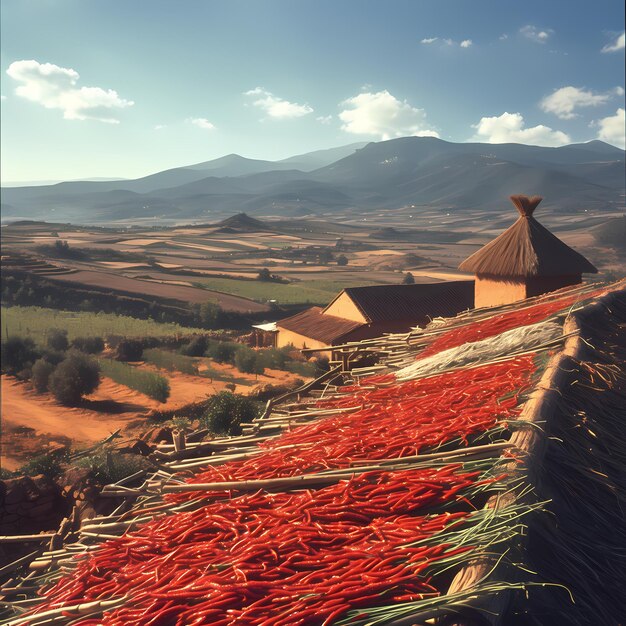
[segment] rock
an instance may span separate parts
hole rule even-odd
[[[138,438],[132,445],[124,449],[120,449],[119,452],[124,452],[134,454],[138,454],[143,456],[147,456],[153,451],[153,446],[148,445],[146,442]]]
[[[155,427],[144,434],[141,438],[141,440],[148,444],[157,444],[163,442],[172,443],[172,432],[171,428],[167,427]]]
[[[66,512],[68,506],[61,489],[54,481],[43,475],[33,477],[23,476],[3,481],[0,491],[5,496],[0,499],[0,534],[8,535],[21,533],[30,534],[48,530],[56,526]]]
[[[92,484],[89,469],[74,466],[65,471],[58,479],[59,484],[63,486],[63,491],[70,494],[74,492],[80,492]]]

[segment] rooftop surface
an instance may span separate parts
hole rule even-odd
[[[541,202],[541,197],[511,196],[511,199],[521,214],[517,221],[495,239],[484,246],[460,264],[459,269],[481,275],[512,277],[520,278],[550,276],[573,275],[585,273],[597,273],[597,269],[585,257],[568,246],[534,218],[533,214],[536,207]]]
[[[407,320],[414,321],[430,319],[437,317],[451,317],[464,310],[473,307],[474,299],[474,280],[445,282],[405,285],[381,285],[345,288],[343,292],[347,294],[370,323],[400,321]]]
[[[361,342],[360,351],[378,353],[383,369],[367,366],[345,376],[334,370],[318,384],[281,403],[250,425],[241,437],[207,442],[201,452],[168,460],[161,471],[135,490],[113,485],[102,494],[128,498],[127,511],[85,523],[75,536],[50,562],[41,601],[25,605],[29,613],[14,617],[12,624],[68,623],[86,625],[143,623],[174,624],[360,624],[426,624],[441,616],[455,615],[455,624],[607,624],[617,624],[624,613],[626,575],[619,554],[626,542],[622,513],[626,488],[626,381],[622,367],[625,355],[626,292],[623,285],[584,285],[503,307],[474,310],[415,331]]]
[[[350,320],[330,315],[324,314],[322,307],[313,307],[295,315],[278,321],[276,324],[278,328],[283,328],[330,345],[344,336],[351,331],[361,327],[363,323]]]

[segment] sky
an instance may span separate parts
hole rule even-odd
[[[1,176],[3,182],[65,180],[99,177],[133,178],[230,154],[272,160],[360,141],[378,141],[401,136],[435,136],[448,141],[510,142],[554,146],[600,139],[624,149],[624,0],[295,0],[2,0],[0,54],[1,96]]]

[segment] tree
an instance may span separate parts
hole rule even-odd
[[[348,258],[343,254],[341,254],[337,259],[337,265],[340,266],[344,266],[348,265]]]
[[[202,327],[208,329],[216,329],[220,328],[223,322],[223,312],[219,306],[212,302],[205,302],[200,305],[198,313],[199,322]]]
[[[143,355],[143,346],[142,341],[130,339],[122,339],[117,346],[117,353],[116,358],[120,361],[140,361]]]
[[[256,352],[250,348],[244,347],[237,351],[235,358],[235,365],[242,373],[261,374],[264,372],[264,368]]]
[[[258,271],[257,280],[264,281],[270,281],[272,280],[272,276],[269,269],[267,268],[262,268],[262,269]]]
[[[251,422],[259,413],[259,405],[248,397],[239,394],[235,394],[228,391],[223,391],[209,398],[207,409],[201,420],[204,426],[210,430],[213,434],[220,435],[237,435],[241,434],[241,422]]]
[[[35,360],[40,356],[32,339],[13,336],[2,342],[1,347],[1,359],[2,371],[14,375],[19,373],[26,369],[30,368]]]
[[[33,364],[32,369],[31,381],[36,390],[40,393],[42,393],[48,390],[49,379],[55,368],[55,366],[44,358],[40,358]]]
[[[407,272],[404,276],[403,281],[402,279],[402,284],[407,285],[414,284],[415,282],[414,276],[413,276],[411,272]]]
[[[55,243],[55,249],[56,253],[60,256],[68,256],[69,250],[69,243],[65,240],[56,240]]]
[[[320,251],[319,256],[319,261],[320,263],[325,265],[331,262],[334,258],[332,253],[330,249],[326,248],[324,248]]]
[[[92,354],[97,354],[102,352],[105,346],[104,341],[101,337],[76,337],[72,342],[72,347],[73,347],[82,352]]]
[[[232,362],[236,351],[236,346],[230,343],[220,341],[213,344],[209,349],[208,356],[218,363],[225,363]]]
[[[208,348],[208,339],[205,335],[201,335],[193,338],[188,344],[181,349],[181,351],[184,355],[191,356],[203,356]]]
[[[59,402],[68,406],[76,405],[81,399],[83,395],[91,393],[97,388],[100,382],[100,369],[97,363],[85,355],[78,352],[72,352],[66,359],[59,364],[50,376],[48,385],[50,390]]]
[[[67,330],[63,329],[55,328],[49,328],[47,335],[47,346],[52,349],[58,351],[62,352],[67,350],[69,346],[67,335]]]

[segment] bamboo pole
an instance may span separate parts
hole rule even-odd
[[[81,617],[91,613],[100,613],[120,606],[124,604],[128,598],[128,595],[110,600],[96,600],[96,601],[73,605],[69,604],[36,614],[22,617],[6,622],[6,626],[20,626],[24,625],[35,626],[42,623],[44,619],[53,617],[58,618],[64,617],[65,619]]]
[[[0,543],[11,543],[34,542],[39,542],[48,541],[58,534],[55,532],[48,532],[50,533],[45,533],[29,535],[0,535]]]
[[[534,392],[523,408],[519,420],[532,424],[537,424],[549,420],[555,409],[565,380],[565,371],[570,358],[575,358],[579,355],[581,347],[580,336],[580,328],[574,317],[566,319],[563,331],[566,338],[563,349],[551,358]],[[525,467],[522,471],[526,473],[529,485],[536,482],[534,474],[539,466],[547,444],[543,430],[535,428],[516,430],[509,441],[526,455]],[[485,580],[496,569],[493,558],[484,557],[475,561],[457,572],[449,587],[447,594],[452,594],[471,589]],[[509,601],[509,594],[500,594],[490,597],[484,606],[478,602],[477,606],[484,610],[484,616],[488,623],[495,626],[501,623],[501,618]],[[485,508],[500,508],[515,501],[516,497],[514,493],[508,493],[503,496],[499,494],[490,498]],[[471,626],[472,623],[461,618],[455,623],[459,626]],[[510,471],[520,471],[513,462]]]

